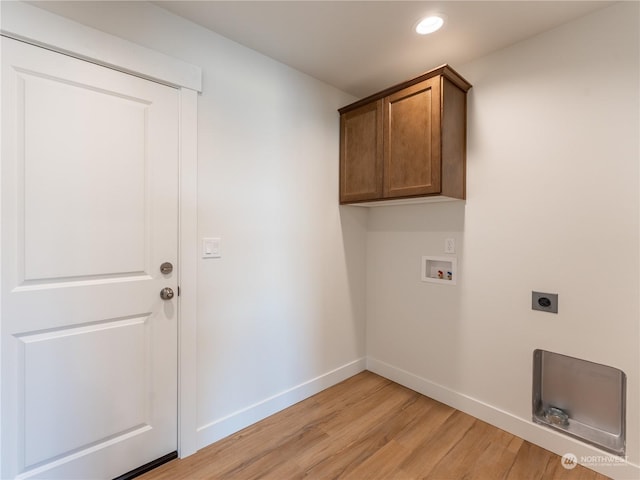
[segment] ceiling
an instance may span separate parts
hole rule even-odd
[[[608,5],[613,2],[574,1],[274,1],[157,1],[157,5],[358,97],[363,97],[445,63],[455,67],[550,29]],[[439,32],[425,36],[416,35],[413,28],[420,18],[435,12],[445,15],[446,24]]]
[[[458,66],[614,3],[606,1],[390,1],[268,1],[207,1],[172,1],[160,0],[152,3],[334,86],[357,97],[364,97],[445,63]],[[107,6],[112,14],[119,2],[67,1],[32,1],[38,6],[82,22],[103,14]],[[417,35],[413,29],[418,20],[432,12],[446,16],[445,26],[438,32],[425,36]]]

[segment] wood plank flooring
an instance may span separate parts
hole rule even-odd
[[[141,480],[252,479],[290,480],[295,479],[407,480],[420,479],[445,480],[539,480],[604,480],[608,478],[581,466],[568,471],[561,466],[560,457],[484,422],[369,372],[363,372],[343,382],[216,443],[183,460],[174,460],[140,477]]]

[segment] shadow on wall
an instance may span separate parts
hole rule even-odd
[[[430,233],[443,232],[462,232],[464,228],[465,208],[465,201],[454,200],[456,201],[409,205],[372,207],[366,231],[373,232],[381,231],[396,232],[426,232]]]
[[[366,322],[366,238],[369,209],[361,207],[347,206],[339,206],[340,225],[342,233],[347,286],[348,291],[347,298],[350,303],[351,315],[354,331],[354,337],[357,343],[356,348],[361,356],[366,355],[364,335]]]

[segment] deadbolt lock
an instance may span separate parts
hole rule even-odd
[[[161,264],[160,269],[161,273],[164,274],[168,274],[172,273],[173,269],[173,265],[169,262],[165,262]]]

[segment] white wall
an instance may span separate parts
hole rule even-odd
[[[199,237],[221,237],[222,259],[200,259],[198,269],[198,404],[199,446],[203,446],[364,368],[365,318],[364,296],[366,212],[338,208],[339,108],[355,98],[148,3],[45,2],[39,5],[88,25],[203,67],[203,91],[198,100],[198,221]]]
[[[630,2],[616,5],[466,65],[453,66],[474,85],[469,95],[467,202],[375,208],[370,213],[367,241],[367,350],[371,368],[415,386],[542,443],[546,448],[580,453],[574,445],[521,423],[531,419],[532,351],[540,348],[620,368],[627,374],[627,450],[629,462],[640,464],[639,193],[639,66],[638,3]],[[457,286],[443,286],[420,282],[420,256],[443,253],[447,236],[457,240],[459,277]],[[559,314],[531,311],[531,290],[559,293]],[[638,471],[611,468],[607,474],[636,479]]]
[[[218,425],[217,420],[364,357],[364,252],[359,248],[364,242],[364,214],[341,215],[337,203],[338,107],[350,100],[345,94],[247,49],[203,31],[203,42],[217,45],[216,52],[196,62],[204,67],[204,92],[199,102],[199,230],[202,236],[221,236],[223,258],[201,262],[198,279],[198,419],[203,429],[202,445],[287,404],[287,400],[265,410]]]

